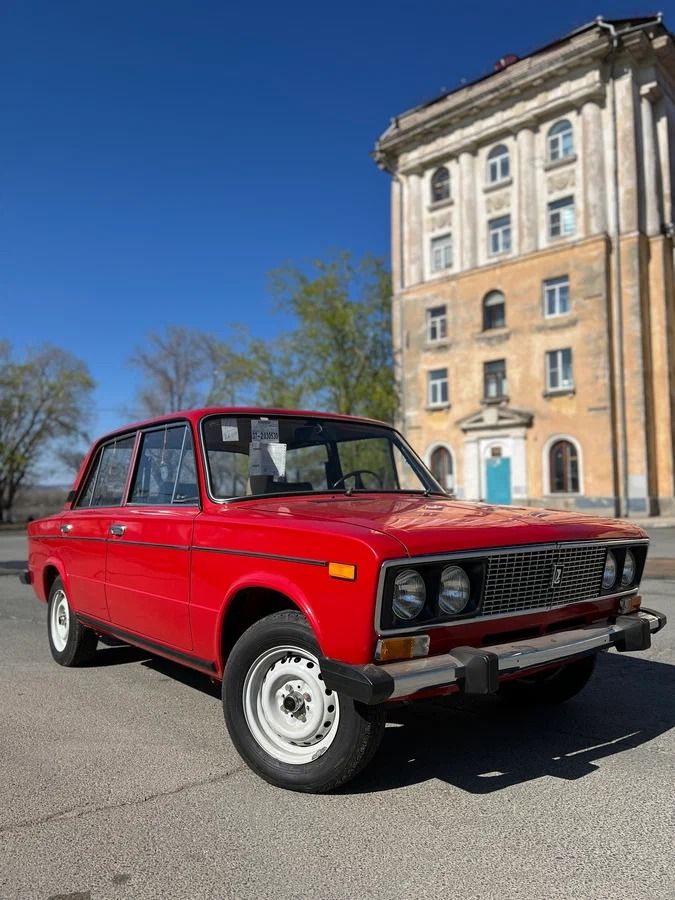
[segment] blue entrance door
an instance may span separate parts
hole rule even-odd
[[[510,458],[498,457],[491,457],[486,460],[486,474],[487,502],[494,504],[511,504],[511,489]]]

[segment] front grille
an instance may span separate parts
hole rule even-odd
[[[594,545],[589,547],[579,546],[569,547],[553,546],[540,549],[509,552],[489,557],[483,600],[480,612],[483,616],[558,607],[594,598],[600,595],[606,551],[606,547]],[[561,570],[559,584],[554,585],[554,574],[557,569]]]

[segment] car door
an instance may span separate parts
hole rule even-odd
[[[106,570],[106,598],[111,620],[120,629],[156,642],[184,650],[192,649],[189,610],[191,549],[194,519],[199,514],[199,500],[193,439],[189,423],[180,422],[144,429],[141,433],[127,501],[115,514],[109,525]]]
[[[109,620],[105,589],[106,545],[115,508],[121,505],[128,477],[136,437],[135,433],[116,438],[102,445],[94,455],[78,496],[72,508],[64,512],[60,525],[59,551],[66,575],[69,599],[74,609],[100,620]]]

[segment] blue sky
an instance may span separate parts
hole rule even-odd
[[[510,51],[523,55],[601,14],[608,18],[651,13],[651,9],[617,1],[604,7],[574,0],[561,4],[448,3],[356,2],[231,3],[160,0],[101,2],[4,0],[0,13],[0,186],[0,338],[10,338],[16,349],[50,340],[86,360],[98,384],[91,430],[97,434],[125,421],[133,404],[136,376],[126,360],[147,331],[175,323],[225,334],[230,323],[243,322],[260,335],[271,336],[285,324],[272,314],[265,274],[288,260],[301,262],[342,249],[388,255],[388,179],[369,158],[375,140],[393,115],[490,70],[495,60]],[[673,28],[673,3],[661,6]]]

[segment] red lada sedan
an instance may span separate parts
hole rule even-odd
[[[259,409],[209,409],[177,414],[124,428],[97,441],[85,459],[63,511],[29,525],[29,567],[22,578],[48,606],[48,636],[52,657],[64,667],[91,659],[100,636],[111,636],[191,667],[221,682],[224,712],[231,739],[246,763],[267,781],[294,790],[324,793],[346,782],[369,762],[381,741],[387,704],[433,695],[498,693],[514,702],[557,702],[569,699],[588,682],[599,650],[644,651],[666,618],[642,607],[638,590],[649,544],[644,532],[630,523],[559,512],[460,502],[447,495],[397,431],[378,422],[320,413]]]

